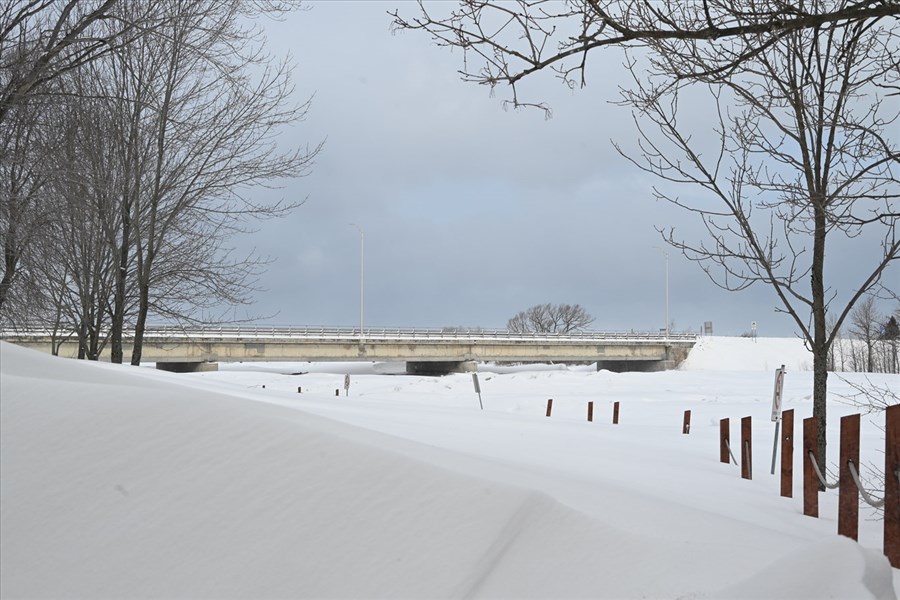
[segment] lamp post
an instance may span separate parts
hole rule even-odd
[[[359,342],[362,346],[364,342],[364,335],[363,331],[364,321],[364,231],[360,226],[354,223],[349,224],[354,227],[359,231],[360,237],[360,340]]]
[[[665,324],[665,334],[667,341],[670,334],[669,328],[670,326],[669,307],[669,259],[668,252],[664,251],[665,263],[665,317],[666,321]]]
[[[658,249],[663,253],[665,261],[665,338],[668,339],[670,334],[669,303],[669,259],[668,252],[660,247],[654,246],[654,248]]]

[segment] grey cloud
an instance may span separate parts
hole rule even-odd
[[[610,138],[632,148],[637,137],[627,111],[610,104],[625,76],[612,54],[595,63],[587,89],[570,91],[549,76],[528,83],[530,93],[548,100],[555,113],[549,121],[538,111],[505,111],[486,89],[459,81],[455,73],[461,56],[433,47],[424,36],[389,34],[386,11],[395,5],[378,2],[328,2],[267,25],[270,48],[278,54],[290,50],[297,59],[297,93],[300,98],[316,93],[308,120],[281,143],[314,143],[327,136],[328,142],[312,174],[276,191],[259,192],[309,201],[286,219],[262,224],[259,233],[238,243],[277,259],[261,281],[268,291],[258,296],[257,314],[280,313],[273,321],[300,325],[351,325],[359,321],[359,234],[349,223],[362,225],[366,238],[366,320],[369,325],[436,327],[454,325],[501,327],[516,312],[538,302],[581,303],[597,318],[595,326],[610,329],[654,329],[664,327],[664,262],[655,225],[676,225],[688,235],[698,231],[685,213],[651,198],[652,180],[616,154]],[[696,266],[670,252],[670,314],[679,327],[698,329],[704,320],[715,321],[719,333],[741,334],[754,319],[769,335],[790,335],[794,328],[785,317],[774,314],[775,296],[765,287],[730,295],[716,288]]]

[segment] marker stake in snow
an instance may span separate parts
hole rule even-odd
[[[771,468],[771,474],[775,475],[776,459],[779,437],[779,432],[781,420],[782,404],[782,395],[783,383],[785,372],[785,365],[782,365],[776,372],[773,399],[772,412],[771,419],[776,424],[773,444],[773,448]]]
[[[483,409],[483,403],[482,401],[480,385],[477,373],[472,373],[474,387],[479,399],[479,404],[482,411]]]

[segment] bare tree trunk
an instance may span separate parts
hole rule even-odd
[[[135,326],[131,364],[135,366],[139,366],[141,362],[143,341],[146,328],[146,323],[149,310],[149,301],[150,287],[145,281],[144,277],[139,276],[138,281],[138,294],[139,296],[137,316]]]
[[[114,308],[111,325],[111,362],[118,364],[123,363],[123,341],[126,295],[126,290],[129,255],[129,251],[131,243],[130,228],[130,218],[128,205],[123,202],[122,213],[123,222],[121,243],[119,251],[119,258],[115,276]]]
[[[813,254],[811,268],[813,335],[813,370],[814,374],[813,389],[813,412],[817,425],[817,451],[819,466],[822,473],[826,473],[826,424],[827,402],[827,356],[829,348],[825,300],[824,273],[826,230],[827,222],[821,198],[814,198],[814,227]]]
[[[10,236],[4,240],[4,270],[2,279],[0,279],[0,310],[6,299],[15,276],[18,263],[18,254],[12,242],[15,238],[14,230],[10,232]]]

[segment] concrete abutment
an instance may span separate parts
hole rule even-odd
[[[466,361],[406,361],[406,373],[412,375],[437,376],[453,373],[458,373],[473,372],[477,371],[477,362],[468,360]]]
[[[209,372],[218,371],[218,362],[197,361],[199,362],[156,362],[156,369],[177,373]]]

